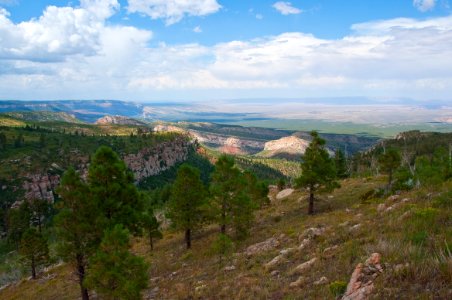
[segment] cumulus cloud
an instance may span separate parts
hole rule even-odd
[[[36,61],[56,61],[65,59],[69,55],[93,55],[100,49],[99,44],[101,32],[104,27],[105,20],[112,16],[119,7],[117,0],[82,0],[79,8],[48,6],[40,17],[29,21],[16,24],[9,19],[9,13],[4,9],[0,9],[0,39],[2,42],[0,45],[0,56],[12,59],[20,59]]]
[[[419,11],[424,12],[431,10],[435,7],[436,3],[436,0],[413,0],[413,6],[419,10]]]
[[[164,19],[167,25],[171,25],[180,21],[186,16],[205,16],[217,12],[221,9],[221,5],[215,0],[193,0],[189,1],[185,0],[128,0],[128,13],[138,13],[146,15],[153,19]]]
[[[254,97],[265,96],[307,96],[344,95],[397,96],[423,98],[448,98],[452,90],[452,16],[422,20],[401,18],[352,25],[352,34],[336,39],[327,39],[300,32],[291,32],[247,40],[237,40],[205,46],[196,43],[174,45],[160,44],[150,47],[152,32],[129,26],[112,25],[105,21],[118,10],[117,1],[105,0],[82,1],[80,7],[48,7],[41,17],[17,24],[12,22],[7,11],[0,8],[0,98],[17,97],[29,98],[32,90],[33,97],[50,98],[117,98],[137,100],[180,91],[179,97],[194,97],[203,90],[210,95],[235,95],[239,97],[245,93]]]
[[[274,8],[282,14],[285,15],[295,14],[299,14],[302,13],[302,10],[293,6],[290,2],[279,1],[273,4],[273,8]]]
[[[197,33],[201,33],[202,32],[202,28],[199,26],[195,26],[197,27],[193,28],[193,32]]]

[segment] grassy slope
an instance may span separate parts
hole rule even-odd
[[[347,282],[356,264],[363,261],[373,252],[381,253],[385,272],[375,280],[376,287],[372,298],[379,299],[411,298],[416,299],[450,299],[452,279],[452,258],[445,245],[452,246],[452,181],[432,191],[422,190],[404,193],[400,198],[411,199],[389,212],[378,213],[377,204],[386,202],[391,205],[390,200],[376,199],[364,202],[359,197],[369,190],[382,185],[384,178],[368,180],[362,179],[350,179],[343,182],[342,187],[331,194],[333,198],[321,195],[317,205],[317,215],[306,216],[306,201],[298,201],[306,195],[297,192],[257,212],[256,220],[249,238],[236,246],[236,252],[241,253],[248,246],[274,236],[286,235],[278,249],[259,254],[249,259],[240,254],[232,256],[221,266],[218,262],[218,258],[210,253],[210,245],[218,229],[214,225],[196,233],[192,251],[187,252],[183,247],[183,237],[181,233],[165,232],[164,239],[158,242],[155,251],[151,253],[145,240],[139,239],[135,241],[133,250],[151,262],[149,290],[145,291],[146,298],[153,293],[157,299],[186,299],[191,297],[203,299],[333,299],[327,285],[311,284],[323,276],[327,277],[329,282],[338,280]],[[79,291],[68,267],[63,265],[41,275],[41,279],[35,281],[25,280],[0,291],[0,299],[76,299]],[[325,225],[327,231],[306,249],[288,256],[288,261],[277,268],[279,275],[275,276],[264,270],[263,265],[277,255],[281,249],[299,246],[298,237],[306,228]],[[289,271],[299,264],[315,257],[319,259],[304,275],[306,283],[304,287],[293,289],[288,284],[298,278]],[[331,253],[325,254],[324,249],[335,245],[339,247]],[[232,271],[224,271],[223,265],[233,265],[237,268]],[[397,271],[393,268],[400,264],[405,265]],[[362,224],[357,229],[350,228],[357,224]]]

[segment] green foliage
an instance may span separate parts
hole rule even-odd
[[[336,176],[341,179],[346,178],[349,176],[347,168],[347,160],[344,153],[341,149],[339,149],[335,151],[334,161],[336,170]]]
[[[313,215],[314,209],[314,193],[320,189],[330,191],[340,186],[336,180],[336,171],[334,162],[330,157],[325,147],[325,140],[320,138],[317,132],[311,132],[312,140],[310,144],[307,148],[304,155],[303,154],[301,165],[302,173],[298,179],[297,177],[296,184],[298,187],[307,188],[310,194],[310,200],[308,213]]]
[[[25,231],[30,228],[31,212],[30,207],[27,201],[24,201],[19,207],[14,209],[10,209],[8,215],[8,240],[18,246],[22,236]]]
[[[378,159],[379,164],[382,171],[388,174],[388,183],[386,187],[386,192],[389,192],[391,189],[393,181],[393,175],[394,173],[399,167],[401,163],[401,157],[399,151],[394,148],[389,148],[386,152],[380,155]]]
[[[106,230],[98,251],[90,260],[89,272],[84,282],[87,287],[93,289],[105,299],[141,299],[141,291],[147,287],[148,279],[147,271],[148,267],[143,259],[134,255],[129,252],[130,243],[128,230],[121,225],[117,224],[111,229]]]
[[[277,183],[277,187],[279,191],[283,190],[286,185],[286,183],[284,179],[285,178],[280,178]]]
[[[183,164],[178,170],[176,180],[172,186],[172,190],[169,202],[168,203],[168,216],[172,221],[174,226],[179,230],[184,230],[186,233],[186,240],[187,248],[190,248],[191,242],[190,232],[198,227],[204,219],[204,212],[203,207],[206,203],[206,190],[200,178],[200,174],[199,170],[188,165]]]
[[[213,255],[217,255],[219,258],[220,265],[222,264],[224,259],[230,257],[232,254],[234,250],[234,244],[233,242],[228,235],[220,233],[212,244],[211,247],[211,252]]]
[[[270,203],[268,196],[269,189],[267,183],[263,181],[259,181],[256,176],[256,175],[249,171],[243,172],[244,179],[246,182],[246,192],[254,203],[256,207],[261,207]]]
[[[449,154],[445,148],[441,147],[436,148],[432,155],[425,155],[417,157],[416,162],[416,170],[415,174],[416,178],[422,185],[431,186],[435,186],[448,179],[452,176],[452,170],[449,159]]]
[[[343,281],[334,281],[329,284],[329,289],[332,295],[337,298],[338,297],[342,296],[346,291],[347,287],[347,283]]]
[[[32,278],[35,279],[36,277],[36,269],[40,266],[48,262],[49,258],[49,251],[48,247],[47,242],[40,232],[33,228],[28,228],[23,234],[20,242],[19,253],[22,257],[31,270]]]
[[[148,201],[146,210],[145,211],[142,215],[142,226],[149,239],[151,250],[153,250],[154,246],[154,242],[156,239],[160,239],[164,236],[160,230],[160,223],[157,219],[154,213],[154,211],[152,203]]]
[[[7,138],[4,132],[0,132],[0,149],[2,150],[6,148],[7,144]]]
[[[221,233],[226,234],[226,227],[231,224],[233,225],[237,238],[242,238],[248,234],[249,226],[253,218],[253,212],[255,208],[255,204],[250,197],[245,177],[235,165],[233,156],[221,155],[215,165],[215,170],[212,175],[212,179],[210,187],[210,191],[212,196],[211,206],[214,218],[221,228]]]
[[[98,149],[93,157],[89,168],[88,179],[92,201],[97,204],[100,212],[98,219],[98,223],[105,223],[105,227],[110,227],[116,224],[122,224],[134,233],[139,233],[141,229],[139,226],[140,222],[140,214],[144,209],[144,203],[142,195],[139,193],[133,182],[133,175],[127,168],[125,164],[112,149],[105,146],[103,146]]]

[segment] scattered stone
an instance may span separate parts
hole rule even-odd
[[[350,229],[351,230],[356,230],[360,228],[361,226],[361,224],[355,224],[357,225],[353,225]]]
[[[298,248],[298,250],[302,250],[306,248],[310,244],[311,240],[306,238],[307,239],[304,239],[301,243]]]
[[[295,248],[288,248],[284,249],[280,251],[280,255],[287,256],[297,251],[297,249]]]
[[[398,219],[398,221],[401,221],[405,219],[411,215],[411,211],[407,211],[401,215]]]
[[[322,285],[328,283],[328,281],[327,277],[324,276],[322,277],[318,280],[313,283],[315,285]]]
[[[277,276],[281,273],[280,272],[279,270],[275,270],[270,273],[272,277],[273,276]]]
[[[346,292],[342,298],[342,300],[363,300],[367,299],[374,289],[374,285],[373,281],[383,270],[380,263],[381,259],[381,255],[378,253],[373,253],[366,261],[364,265],[361,263],[358,264],[355,269],[347,286]]]
[[[383,203],[382,203],[377,206],[377,210],[378,212],[382,212],[386,209],[386,205]]]
[[[393,196],[389,196],[387,199],[387,201],[393,202],[399,199],[400,197],[400,195],[391,195]]]
[[[268,239],[267,240],[250,246],[245,250],[245,254],[248,256],[252,256],[259,253],[264,252],[271,250],[272,250],[280,245],[280,242],[274,237]]]
[[[195,287],[195,291],[196,293],[200,293],[201,292],[207,288],[207,285],[205,284],[201,284],[203,285],[197,286]]]
[[[351,223],[349,221],[345,221],[345,222],[339,224],[339,226],[344,227],[349,225]]]
[[[337,245],[335,245],[324,249],[323,253],[328,255],[329,254],[330,254],[336,250],[339,246]]]
[[[287,262],[287,260],[284,255],[280,255],[282,254],[279,255],[275,257],[269,262],[263,265],[266,270],[271,270],[280,265],[286,262]]]
[[[404,198],[401,202],[403,203],[407,203],[408,202],[412,200],[408,198]]]
[[[328,199],[333,199],[335,197],[332,195],[328,195]]]
[[[236,269],[237,268],[233,265],[229,266],[226,266],[224,269],[224,271],[232,271]]]
[[[301,276],[295,281],[290,283],[289,286],[291,288],[299,288],[305,285],[306,281],[306,279],[302,276]]]
[[[364,215],[361,213],[358,214],[354,217],[359,218],[360,218]]]
[[[294,192],[294,189],[288,188],[289,189],[285,189],[281,191],[276,195],[276,199],[279,200],[280,200],[289,196]]]
[[[307,238],[311,239],[321,235],[325,232],[325,227],[312,227],[307,229],[298,237],[299,241],[301,241]]]
[[[292,274],[301,274],[303,273],[312,267],[312,265],[317,261],[317,257],[316,259],[315,257],[310,260],[299,265],[292,270]]]

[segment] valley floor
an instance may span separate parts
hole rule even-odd
[[[212,254],[211,245],[217,234],[217,227],[211,226],[195,234],[191,251],[185,250],[182,233],[165,232],[163,239],[157,242],[155,249],[151,252],[146,239],[135,239],[133,251],[143,256],[151,263],[149,287],[143,294],[144,299],[334,299],[342,291],[358,263],[363,263],[374,253],[380,253],[382,271],[371,278],[374,287],[369,299],[452,299],[452,181],[434,190],[416,190],[383,199],[363,199],[362,195],[371,190],[384,185],[385,178],[373,179],[348,179],[342,182],[342,187],[331,194],[321,194],[316,204],[316,213],[313,217],[306,214],[306,194],[296,191],[284,198],[277,199],[275,190],[271,192],[272,201],[270,205],[258,211],[249,238],[236,245],[234,253],[220,261],[218,255]],[[60,265],[42,273],[37,280],[26,279],[0,290],[0,299],[79,299],[79,289],[75,278],[68,265]]]

